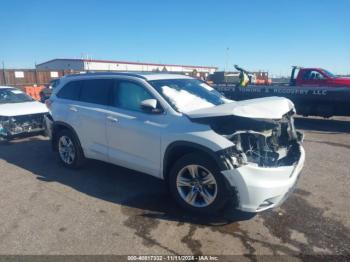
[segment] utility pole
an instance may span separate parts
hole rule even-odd
[[[2,65],[3,71],[2,69],[3,73],[4,85],[6,86],[7,83],[6,78],[5,69],[5,65],[4,61],[2,61]]]
[[[38,80],[37,70],[36,66],[37,64],[35,60],[35,67],[34,71],[35,77],[35,84],[38,86],[39,85]]]
[[[228,46],[226,49],[226,55],[225,68],[224,72],[225,70],[225,72],[228,71],[229,63],[229,52],[230,48]]]

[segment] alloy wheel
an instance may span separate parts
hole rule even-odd
[[[58,145],[59,154],[61,159],[65,164],[70,165],[74,162],[75,156],[75,148],[72,140],[67,136],[64,136],[60,137]]]
[[[200,208],[208,206],[214,201],[217,195],[217,182],[213,174],[207,169],[202,166],[193,164],[184,167],[178,172],[176,182],[177,189],[182,199],[188,204],[194,207]]]

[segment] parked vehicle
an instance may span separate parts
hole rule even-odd
[[[293,86],[306,86],[311,87],[309,86],[315,87],[313,86],[322,87],[350,87],[350,78],[343,77],[339,77],[335,75],[327,70],[320,68],[306,68],[298,67],[294,66],[292,70],[290,85]]]
[[[229,100],[200,80],[181,75],[152,73],[133,74],[129,73],[96,73],[90,74],[66,76],[61,79],[47,103],[52,115],[46,119],[51,129],[52,145],[63,165],[70,168],[81,167],[87,158],[100,160],[143,172],[166,181],[174,198],[180,205],[188,210],[201,213],[212,213],[222,208],[228,200],[236,200],[238,209],[250,212],[259,212],[280,205],[288,196],[294,187],[303,167],[305,155],[301,145],[302,134],[296,131],[293,123],[294,105],[286,98],[268,98],[239,102]]]
[[[339,116],[350,116],[350,78],[345,78],[337,77],[324,69],[310,68],[303,68],[293,67],[289,85],[266,85],[264,86],[250,85],[244,88],[233,85],[219,84],[213,86],[216,90],[224,94],[227,98],[237,100],[242,100],[265,97],[278,96],[290,99],[295,105],[297,113],[304,116],[320,116],[324,117]]]
[[[58,85],[59,81],[59,79],[56,79],[52,80],[41,90],[40,95],[40,100],[43,104],[51,96],[52,92],[53,89]]]
[[[0,139],[12,139],[21,135],[36,134],[45,131],[44,115],[48,113],[48,110],[45,105],[41,103],[36,101],[32,98],[26,94],[19,90],[12,87],[4,86],[0,86]]]

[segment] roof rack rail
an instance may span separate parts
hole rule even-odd
[[[88,73],[73,74],[65,75],[65,77],[69,77],[86,76],[103,76],[107,75],[114,76],[112,75],[119,76],[130,76],[140,78],[146,80],[147,80],[147,78],[141,75],[136,73],[122,72],[86,72]]]

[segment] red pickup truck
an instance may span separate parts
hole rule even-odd
[[[293,67],[290,83],[291,86],[295,86],[326,87],[350,87],[350,78],[340,77],[336,76],[330,72],[324,69],[318,68],[307,68]]]
[[[249,85],[246,87],[238,87],[232,84],[216,84],[212,86],[229,98],[235,100],[243,100],[255,98],[274,96],[281,96],[290,99],[295,105],[298,114],[306,116],[321,116],[325,117],[338,116],[350,116],[350,78],[338,77],[323,69],[317,68],[307,68],[293,67],[289,85],[283,84],[275,84],[263,86],[253,85]]]

